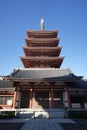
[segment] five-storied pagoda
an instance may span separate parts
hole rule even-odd
[[[61,40],[57,37],[58,31],[59,30],[55,30],[49,31],[44,29],[44,19],[41,19],[40,30],[38,31],[27,30],[27,38],[25,38],[26,44],[27,45],[22,47],[25,53],[25,54],[24,58],[23,56],[20,57],[22,62],[24,66],[24,68],[17,68],[9,75],[4,78],[6,80],[12,82],[12,88],[11,88],[6,92],[8,93],[2,92],[5,93],[1,96],[9,97],[10,98],[6,100],[8,104],[4,105],[1,105],[2,108],[6,107],[17,108],[27,108],[36,109],[36,108],[40,109],[42,108],[55,109],[67,107],[68,108],[78,107],[79,108],[83,107],[82,103],[84,102],[85,104],[87,96],[83,93],[83,95],[80,94],[78,92],[78,99],[76,94],[77,90],[75,90],[76,84],[76,83],[80,82],[82,77],[74,75],[69,68],[60,68],[62,63],[64,59],[64,57],[60,56],[60,53],[62,48],[59,44],[59,40]],[[84,100],[85,101],[79,99],[81,99],[84,94]]]
[[[27,31],[28,37],[24,40],[26,40],[27,46],[24,46],[23,48],[26,56],[25,57],[21,57],[21,59],[23,63],[25,68],[60,68],[62,62],[64,58],[65,57],[59,57],[60,51],[61,51],[61,47],[58,47],[59,39],[58,37],[57,39],[57,35],[58,31],[57,30],[53,31],[44,31],[44,21],[42,18],[41,23],[41,31],[33,31],[29,30]]]

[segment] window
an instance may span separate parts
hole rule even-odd
[[[8,96],[5,97],[1,96],[0,99],[0,105],[12,105],[13,99],[13,97],[6,97]]]

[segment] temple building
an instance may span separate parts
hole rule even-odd
[[[60,55],[63,46],[59,46],[59,43],[60,39],[58,36],[58,30],[45,30],[44,27],[44,19],[42,19],[41,22],[41,29],[36,31],[32,30],[27,30],[27,36],[25,39],[26,44],[23,48],[25,55],[26,56],[20,56],[20,58],[24,66],[24,68],[15,68],[12,73],[8,75],[3,77],[0,81],[0,108],[22,108],[41,109],[41,108],[45,109],[46,108],[51,109],[66,108],[64,107],[71,108],[82,108],[87,109],[87,80],[84,80],[82,76],[77,76],[74,74],[72,72],[69,68],[61,68],[62,63],[65,57]]]

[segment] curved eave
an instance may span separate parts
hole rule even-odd
[[[52,55],[55,56],[59,56],[60,52],[61,52],[62,46],[58,47],[31,47],[23,46],[24,51],[26,56],[30,56],[34,55],[32,56],[37,55],[35,56],[42,55],[50,55],[48,56]]]
[[[64,55],[63,57],[43,57],[45,56],[38,57],[40,56],[34,57],[24,57],[20,56],[21,59],[28,60],[32,60],[30,61],[37,60],[55,60],[60,59],[64,59]]]
[[[52,50],[56,51],[57,50],[61,50],[62,48],[62,46],[56,47],[31,47],[23,46],[24,51],[25,50],[32,51],[30,50],[35,51],[43,51],[48,50],[52,51]]]
[[[28,37],[39,38],[53,38],[57,37],[58,31],[59,30],[47,31],[35,31],[27,30],[27,33]]]
[[[53,46],[51,45],[55,46],[59,46],[58,45],[60,38],[40,38],[42,39],[38,38],[25,38],[26,44],[29,46],[33,46],[31,45],[36,46],[36,45],[39,46]]]
[[[28,68],[37,66],[41,64],[42,64],[42,66],[43,68],[45,63],[45,66],[57,68],[61,68],[60,67],[64,59],[64,57],[40,57],[36,56],[38,57],[20,57],[23,63],[25,68]]]

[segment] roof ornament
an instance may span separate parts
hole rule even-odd
[[[44,31],[44,19],[42,17],[40,24],[40,30],[43,31]]]

